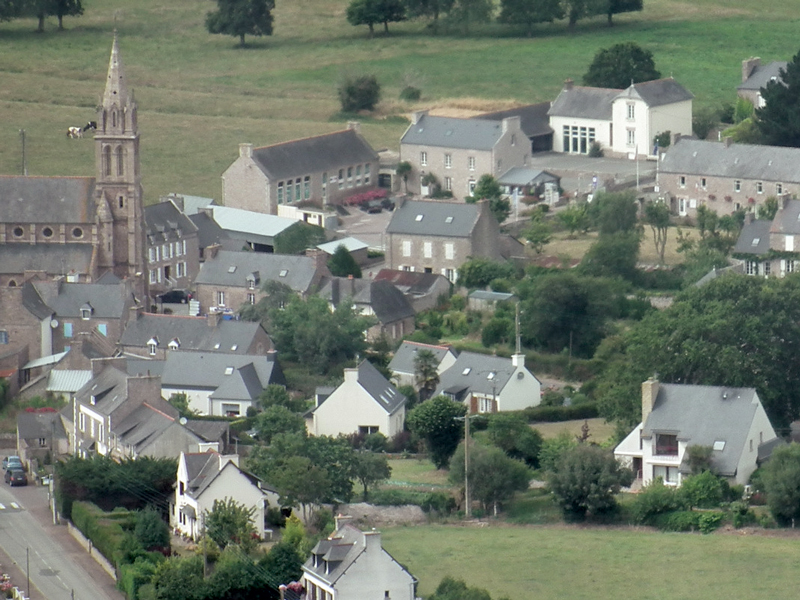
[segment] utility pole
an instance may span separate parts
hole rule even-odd
[[[26,157],[26,134],[25,129],[20,129],[19,134],[21,139],[22,159],[22,176],[28,176]]]
[[[468,410],[465,416],[465,494],[465,514],[467,519],[471,519],[471,503],[469,489],[469,452],[470,430],[469,426],[470,420],[469,407],[468,405]]]

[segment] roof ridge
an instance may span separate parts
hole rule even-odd
[[[315,139],[345,132],[352,131],[357,134],[359,134],[354,129],[347,128],[331,132],[309,136],[292,140],[280,142],[273,144],[265,146],[261,146],[253,149],[256,150],[267,149],[276,147],[284,145],[292,144],[297,142]]]
[[[175,421],[174,417],[172,417],[164,412],[156,408],[147,402],[143,402],[143,405],[158,413],[174,422]]]
[[[428,344],[409,340],[405,340],[405,343],[415,345],[428,347],[448,350],[451,349],[451,346],[447,345]]]

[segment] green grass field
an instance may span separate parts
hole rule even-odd
[[[383,546],[420,580],[419,591],[423,596],[432,593],[443,576],[450,575],[464,579],[468,584],[488,589],[492,598],[582,600],[633,598],[644,600],[729,600],[733,598],[785,598],[793,594],[800,552],[797,536],[783,537],[719,533],[711,535],[658,533],[628,529],[591,529],[556,525],[529,527],[494,527],[436,526],[383,529]]]
[[[429,459],[411,459],[391,459],[388,461],[392,471],[391,478],[387,485],[418,486],[422,487],[429,486],[448,486],[448,472],[444,470],[437,470]]]
[[[469,99],[526,103],[554,99],[566,77],[580,79],[597,49],[631,39],[652,50],[662,75],[673,75],[696,95],[696,106],[710,106],[734,99],[742,59],[755,54],[766,60],[788,60],[797,50],[796,34],[800,0],[771,3],[768,12],[756,0],[646,0],[644,12],[619,16],[613,29],[606,27],[603,18],[582,22],[570,33],[563,23],[540,26],[531,39],[522,32],[491,24],[473,29],[472,37],[429,34],[422,21],[393,25],[391,35],[367,39],[366,28],[351,28],[343,18],[347,0],[277,0],[274,36],[248,39],[249,48],[238,49],[234,38],[206,34],[203,15],[215,5],[207,0],[115,0],[100,4],[88,3],[84,17],[65,19],[67,31],[57,32],[52,18],[44,34],[35,34],[32,19],[0,23],[0,174],[21,172],[19,129],[27,130],[28,171],[32,175],[92,175],[94,156],[91,140],[66,140],[66,127],[91,120],[104,84],[112,33],[118,27],[127,75],[140,106],[143,184],[149,201],[171,191],[220,197],[220,174],[235,159],[240,141],[263,145],[339,129],[347,119],[337,115],[336,84],[344,72],[375,72],[383,85],[384,99],[376,117],[362,118],[364,134],[376,148],[397,147],[406,122],[397,116],[415,107],[396,101],[406,76],[412,75],[424,93],[419,106],[475,104]]]

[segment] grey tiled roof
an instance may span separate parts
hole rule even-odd
[[[489,395],[500,393],[516,369],[509,358],[466,352],[462,352],[457,358],[454,364],[440,375],[440,383],[433,395],[451,393],[459,400],[463,398],[463,393],[468,390],[474,393]]]
[[[254,338],[262,327],[260,323],[252,322],[220,319],[216,326],[210,326],[207,318],[156,314],[145,314],[129,321],[119,343],[123,346],[146,348],[150,340],[155,337],[162,348],[167,348],[172,340],[178,340],[180,350],[187,351],[218,352],[243,354],[247,352]]]
[[[522,130],[528,137],[533,137],[554,133],[549,124],[548,113],[550,106],[550,102],[544,102],[542,103],[528,105],[511,109],[478,115],[476,118],[486,120],[502,121],[505,118],[519,116]]]
[[[328,170],[332,171],[343,166],[360,164],[378,161],[378,155],[364,138],[353,129],[347,130],[286,142],[270,146],[253,149],[253,158],[265,174],[272,179],[301,176]]]
[[[662,174],[669,173],[691,175],[700,175],[788,183],[800,183],[800,149],[783,147],[742,144],[732,144],[728,146],[724,143],[682,138],[667,150],[659,167]]]
[[[144,214],[149,244],[158,244],[165,241],[176,240],[196,232],[197,228],[193,222],[175,206],[173,202],[169,200],[145,207]]]
[[[32,245],[21,243],[0,244],[0,274],[20,274],[27,270],[38,270],[53,275],[67,275],[72,271],[82,274],[90,274],[93,251],[92,243],[73,243],[67,244],[45,243]]]
[[[54,311],[45,303],[40,294],[31,281],[28,281],[23,284],[22,291],[22,298],[23,306],[37,318],[42,320],[53,315]]]
[[[757,256],[766,254],[770,248],[769,232],[770,234],[771,221],[765,220],[756,220],[744,224],[740,233],[736,244],[733,250],[734,253],[751,254]]]
[[[441,275],[433,273],[426,273],[418,271],[406,271],[390,269],[381,269],[375,277],[375,281],[385,280],[391,283],[405,294],[413,296],[420,296],[431,292],[437,282],[445,278]]]
[[[785,70],[788,64],[786,61],[774,61],[766,65],[756,67],[746,81],[737,86],[737,90],[759,90],[767,85],[773,78],[782,81],[781,70]]]
[[[516,298],[514,294],[510,293],[505,293],[482,290],[476,290],[471,292],[468,297],[480,300],[499,302],[508,301]]]
[[[770,229],[770,233],[794,235],[800,234],[800,201],[796,200],[786,200],[782,206],[777,212],[775,217],[772,222]]]
[[[57,296],[50,293],[52,287],[44,285],[40,282],[33,282],[42,298],[58,317],[81,317],[81,308],[88,304],[92,307],[91,318],[110,318],[119,319],[127,309],[128,294],[129,290],[125,284],[110,285],[77,283],[60,283]]]
[[[758,406],[758,397],[754,388],[730,388],[714,386],[660,384],[654,406],[643,427],[642,436],[648,438],[658,432],[676,434],[679,441],[686,441],[692,445],[713,446],[716,441],[725,442],[724,449],[713,453],[712,464],[720,475],[728,477],[734,476],[742,453],[745,449],[748,433]],[[772,440],[765,439],[764,444]]]
[[[536,185],[548,182],[559,183],[560,177],[546,171],[532,169],[525,167],[512,167],[496,180],[502,185],[517,185],[521,186],[528,185]]]
[[[326,278],[322,284],[318,295],[337,306],[348,297],[357,305],[366,305],[370,307],[379,321],[384,325],[414,316],[414,311],[409,302],[402,292],[389,282],[381,280],[350,279],[345,278],[334,277]]]
[[[204,212],[199,212],[189,216],[190,219],[197,228],[198,232],[198,243],[201,248],[205,248],[214,244],[219,244],[229,239],[228,234],[215,222],[211,216]]]
[[[367,360],[363,360],[358,366],[358,382],[363,389],[370,395],[381,408],[389,414],[392,414],[401,407],[405,405],[406,397],[402,394]]]
[[[155,441],[167,432],[172,426],[181,427],[176,422],[174,417],[166,414],[145,403],[135,409],[135,410],[119,423],[112,423],[112,432],[116,434],[124,445],[133,447],[138,452]]]
[[[655,107],[684,101],[693,99],[694,96],[680,84],[671,78],[650,81],[638,83],[631,86],[617,96],[620,98],[640,98],[650,107]]]
[[[338,581],[365,550],[364,534],[351,525],[345,525],[335,532],[330,538],[321,541],[311,550],[312,555],[303,566],[303,570],[314,574],[321,579],[333,585]],[[318,557],[318,566],[314,566],[314,555]]]
[[[414,360],[420,350],[428,350],[435,356],[438,366],[449,352],[457,354],[450,346],[439,346],[419,343],[417,342],[404,341],[396,351],[388,367],[393,373],[415,373]]]
[[[92,177],[36,177],[0,176],[0,218],[5,223],[82,224],[94,222],[96,209],[93,197],[96,180]]]
[[[101,372],[75,393],[75,397],[78,402],[90,407],[97,412],[104,415],[109,415],[127,400],[127,373],[123,372],[112,366],[106,366]],[[95,404],[91,403],[94,396]]]
[[[66,433],[61,420],[59,413],[55,412],[49,413],[36,413],[20,412],[17,417],[17,432],[19,439],[34,439],[43,438],[50,440],[52,436],[58,439],[62,439],[66,437]]]
[[[126,368],[128,375],[134,376],[139,375],[146,375],[163,376],[165,361],[161,360],[148,360],[143,358],[139,359],[135,358],[127,358],[126,363]]]
[[[271,254],[255,252],[242,252],[220,251],[215,258],[209,258],[202,265],[195,284],[210,284],[234,287],[247,287],[247,276],[255,272],[259,272],[261,283],[272,280],[286,285],[296,292],[307,293],[313,284],[316,273],[316,264],[313,258],[302,256]]]
[[[417,124],[412,124],[401,138],[401,144],[421,145],[482,151],[492,150],[502,134],[502,123],[494,120],[477,118],[471,119],[431,116],[426,114],[421,116]]]
[[[229,423],[226,421],[200,420],[196,419],[188,419],[185,427],[206,442],[214,442],[225,439],[229,430]]]
[[[612,117],[612,102],[623,90],[575,86],[570,89],[562,89],[548,112],[549,116],[575,117],[610,121]]]
[[[460,237],[470,237],[480,215],[480,208],[478,204],[432,201],[407,201],[395,209],[385,232],[429,236]]]

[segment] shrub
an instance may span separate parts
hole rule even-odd
[[[588,156],[594,158],[599,158],[604,156],[604,152],[602,148],[598,142],[593,142],[590,147],[589,151]]]
[[[73,523],[103,556],[113,564],[120,562],[120,550],[126,536],[121,522],[128,521],[127,526],[131,529],[134,516],[129,512],[124,510],[113,513],[105,513],[93,504],[79,501],[72,504],[72,519]]]
[[[685,532],[690,531],[695,531],[699,529],[699,518],[701,513],[690,511],[672,511],[674,512],[664,513],[656,516],[653,523],[657,528],[663,531]]]
[[[372,452],[383,452],[386,450],[388,441],[385,435],[379,432],[367,435],[364,439],[363,448]]]
[[[346,113],[350,113],[357,112],[361,110],[373,110],[380,99],[380,86],[375,75],[362,75],[360,76],[346,76],[340,85],[338,90],[338,94],[341,105],[342,111]]]
[[[543,406],[531,407],[524,409],[523,413],[528,422],[558,422],[574,420],[595,418],[600,416],[595,402],[585,402],[577,405],[567,406]]]
[[[429,513],[433,512],[442,515],[451,514],[456,508],[456,502],[452,495],[444,492],[431,492],[424,497],[420,505],[420,506],[424,512]]]
[[[682,508],[682,501],[676,489],[664,484],[661,478],[657,478],[642,489],[640,493],[636,496],[631,509],[631,513],[634,523],[641,524],[654,524],[658,516]]]
[[[719,477],[708,471],[706,471],[698,475],[693,475],[687,478],[683,481],[680,489],[680,493],[688,506],[703,508],[713,508],[718,507],[723,500],[724,496],[724,487]]]
[[[406,101],[419,101],[421,97],[421,91],[419,88],[409,85],[403,88],[400,93],[400,99]]]
[[[719,527],[722,521],[723,513],[719,512],[706,512],[700,514],[699,521],[699,529],[703,534],[707,534],[711,533]]]
[[[151,581],[157,565],[143,558],[138,558],[134,564],[124,564],[119,566],[119,575],[117,583],[117,587],[126,594],[128,600],[138,600],[140,597],[139,591],[141,587],[147,584]]]
[[[740,501],[731,502],[730,509],[733,526],[737,528],[757,523],[755,515],[746,502]]]

